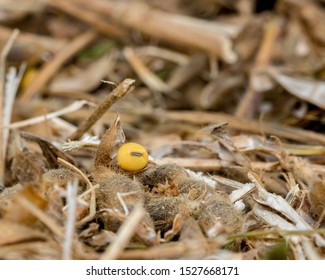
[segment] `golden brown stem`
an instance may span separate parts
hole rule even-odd
[[[103,100],[103,102],[98,105],[95,110],[87,119],[83,121],[76,131],[68,138],[71,140],[77,140],[86,132],[90,129],[92,125],[96,123],[97,120],[101,118],[106,111],[115,103],[121,98],[123,97],[133,90],[133,85],[135,82],[135,80],[127,78],[110,94]]]

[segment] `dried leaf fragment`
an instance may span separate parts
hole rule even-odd
[[[325,110],[325,82],[306,78],[302,77],[292,77],[288,75],[284,74],[277,70],[273,69],[270,69],[266,72],[274,79],[283,87],[290,93],[301,99],[305,100]]]
[[[43,173],[47,170],[47,165],[42,155],[38,153],[25,150],[15,156],[12,161],[11,167],[11,171],[16,179],[22,184],[36,184],[36,185],[40,184]]]
[[[1,220],[0,221],[0,246],[10,245],[13,244],[25,242],[36,241],[44,241],[48,240],[48,238],[46,234],[34,229],[30,228],[25,225],[14,223],[12,221],[8,221],[3,219]]]
[[[25,187],[14,196],[11,204],[6,210],[3,218],[8,221],[25,224],[30,224],[34,223],[37,219],[35,216],[28,211],[26,211],[25,207],[20,204],[19,198],[23,198],[27,200],[34,205],[41,209],[46,209],[48,202],[32,185],[28,185]]]

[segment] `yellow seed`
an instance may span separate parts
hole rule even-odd
[[[119,166],[123,169],[129,171],[138,171],[142,169],[147,165],[148,159],[148,154],[145,148],[139,144],[131,142],[123,145],[118,149],[117,154],[117,161]]]

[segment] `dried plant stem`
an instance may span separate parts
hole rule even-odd
[[[85,105],[93,105],[93,104],[87,101],[83,100],[79,101],[76,101],[66,107],[62,109],[45,115],[32,118],[22,121],[10,124],[11,125],[6,126],[6,128],[13,129],[15,129],[32,125],[37,124],[41,122],[47,121],[58,117],[78,110],[84,106]]]
[[[98,17],[98,15],[94,13],[82,8],[78,5],[73,4],[68,1],[62,0],[51,0],[48,4],[71,15],[87,23],[95,28],[100,32],[106,35],[110,36],[114,36],[121,39],[125,38],[127,34],[124,30],[116,26],[111,24],[104,20],[104,18]]]
[[[65,239],[64,238],[64,234],[62,229],[49,217],[38,207],[32,203],[27,199],[23,197],[17,197],[18,202],[28,211],[41,221],[44,224],[61,240]]]
[[[3,130],[3,138],[2,136],[3,142],[3,158],[5,159],[6,157],[7,147],[9,135],[9,129],[4,126],[10,125],[12,113],[15,100],[19,85],[21,81],[23,75],[26,68],[26,64],[24,63],[23,63],[20,68],[18,72],[18,74],[15,67],[10,67],[8,72],[6,75],[6,81],[5,85],[4,98],[3,96],[4,103],[2,115],[2,125],[4,125]]]
[[[231,235],[228,236],[227,239],[230,240],[241,238],[257,238],[263,236],[273,235],[288,236],[299,235],[303,236],[307,236],[317,234],[325,234],[325,228],[320,228],[322,229],[304,230],[298,230],[288,231],[277,229],[279,230],[272,230],[258,231],[239,233]]]
[[[131,213],[126,220],[118,230],[116,239],[111,244],[103,254],[101,257],[102,260],[113,260],[118,258],[118,257],[124,249],[132,237],[136,228],[141,220],[145,213],[144,209],[140,205],[136,205]]]
[[[93,187],[91,183],[85,174],[79,169],[72,164],[63,159],[59,157],[57,159],[58,163],[62,164],[63,165],[73,171],[79,174],[85,181],[91,190]]]
[[[120,259],[129,259],[127,260],[134,259],[138,260],[145,259],[151,260],[154,259],[167,259],[172,258],[170,259],[184,258],[187,254],[191,255],[192,254],[202,254],[207,255],[212,252],[216,252],[216,250],[220,248],[220,241],[215,241],[209,242],[209,247],[203,245],[199,242],[193,240],[194,245],[189,242],[185,243],[186,242],[178,242],[175,244],[169,245],[171,244],[162,245],[158,247],[154,247],[144,250],[143,249],[139,250],[132,250],[126,251],[121,254]]]
[[[63,253],[62,257],[66,260],[71,259],[72,255],[72,250],[73,239],[75,227],[75,220],[77,204],[77,198],[78,182],[77,180],[72,183],[69,182],[67,185],[67,195],[68,213],[65,228],[65,236],[63,246]]]
[[[55,53],[61,49],[65,44],[66,42],[65,40],[56,38],[54,39],[50,37],[38,35],[33,33],[24,32],[20,32],[20,33],[16,40],[17,45],[24,47],[28,46],[28,48],[32,48],[33,50],[37,50],[41,52],[38,54],[33,54],[36,55],[41,56],[44,50]],[[0,41],[7,41],[13,32],[12,29],[5,27],[2,24],[0,27]]]
[[[185,54],[171,50],[155,46],[142,46],[144,47],[140,47],[136,48],[136,53],[142,56],[151,56],[156,57],[173,62],[180,65],[186,65],[189,61],[189,56]]]
[[[90,207],[89,205],[90,210],[89,211],[89,215],[88,215],[81,220],[76,223],[76,227],[79,227],[88,222],[94,218],[96,213],[96,200],[95,195],[92,195],[91,198]],[[83,198],[90,193],[92,193],[101,185],[97,184],[92,187],[92,188],[87,190],[83,193],[78,196],[78,200],[82,199]],[[92,199],[93,198],[95,199]]]
[[[231,128],[237,129],[243,131],[255,133],[261,133],[261,132],[272,135],[301,142],[303,143],[308,142],[308,144],[320,144],[325,145],[325,135],[318,133],[288,126],[276,123],[270,122],[259,122],[252,120],[248,120],[227,114],[223,113],[202,112],[186,111],[167,111],[163,117],[167,120],[172,121],[176,121],[189,122],[195,124],[210,124],[220,122],[225,122],[229,124]]]
[[[169,158],[167,157],[160,160],[152,160],[158,164],[175,163],[186,168],[197,171],[204,171],[219,170],[224,168],[228,166],[221,160],[215,159],[209,159],[187,158]],[[252,169],[256,170],[257,169],[269,170],[273,170],[275,167],[277,163],[252,162],[251,165]],[[237,167],[232,164],[229,164],[229,167],[233,168]],[[238,168],[243,168],[239,166],[238,166]]]
[[[156,118],[163,121],[174,122],[182,122],[197,125],[205,125],[219,123],[228,123],[229,127],[244,132],[248,132],[258,134],[274,135],[286,139],[297,141],[303,143],[307,143],[310,145],[318,144],[325,145],[325,135],[311,131],[309,131],[295,127],[267,121],[262,121],[248,120],[224,113],[200,111],[174,111],[170,110],[160,114],[161,113],[156,114]],[[155,116],[155,112],[128,112],[124,111],[122,117],[123,121],[127,123],[132,123],[139,119],[142,116]],[[69,120],[77,121],[85,117],[89,110],[85,109],[86,110],[79,110],[69,115]],[[105,120],[110,120],[116,116],[116,112],[109,112],[104,116]]]
[[[191,17],[169,13],[154,9],[142,2],[130,1],[132,2],[118,1],[110,1],[94,0],[90,2],[86,0],[72,0],[77,4],[82,5],[97,14],[103,15],[113,19],[118,22],[130,28],[135,29],[148,35],[163,40],[184,46],[198,48],[208,53],[214,54],[218,57],[229,63],[234,63],[237,59],[237,55],[232,49],[232,43],[230,39],[230,35],[225,32],[216,22],[212,23],[208,21],[198,19]]]
[[[39,73],[35,78],[32,84],[24,91],[20,97],[20,100],[25,102],[29,100],[38,92],[42,90],[47,83],[53,76],[62,67],[64,63],[76,54],[80,50],[86,46],[94,40],[98,35],[93,31],[87,31],[89,32],[83,33],[76,38],[70,42],[57,53],[54,58],[42,67]]]
[[[123,198],[123,197],[131,195],[131,196],[138,193],[137,191],[132,191],[134,192],[123,193],[117,192],[116,194],[117,198],[119,201],[123,209],[125,215],[129,215],[129,210]]]
[[[156,91],[166,93],[171,93],[173,90],[156,75],[147,67],[137,55],[132,48],[128,47],[126,47],[123,51],[123,53],[128,62],[129,62],[131,66],[141,79],[152,91]]]
[[[255,68],[259,68],[267,66],[270,62],[274,47],[275,43],[281,28],[280,24],[281,22],[277,19],[273,19],[266,25],[263,40],[262,38],[262,43],[256,57],[255,64]],[[241,101],[238,106],[235,114],[236,116],[251,119],[254,115],[262,96],[260,92],[256,92],[250,84],[247,90]]]
[[[71,140],[77,140],[86,132],[90,129],[92,125],[96,123],[97,120],[101,118],[106,111],[115,103],[121,98],[123,97],[133,90],[133,85],[135,82],[135,80],[127,78],[119,84],[117,88],[113,89],[115,90],[105,98],[102,103],[99,104],[94,111],[87,119],[83,121],[76,131],[68,138]]]
[[[3,128],[2,127],[4,123],[3,124],[4,110],[4,104],[5,88],[6,66],[6,59],[9,52],[15,40],[19,33],[19,29],[15,29],[12,33],[10,37],[2,50],[0,56],[0,187],[4,185],[5,162],[5,154],[6,144],[4,140]]]
[[[116,195],[122,207],[125,214],[125,215],[129,215],[129,210],[123,199],[123,198],[120,192],[116,192],[118,193]]]
[[[93,189],[95,190],[101,186],[98,184],[97,184],[93,186],[92,189],[89,189],[82,193],[78,196],[78,199],[82,199],[83,198],[92,192]]]
[[[219,170],[227,167],[235,169],[241,169],[246,167],[236,166],[233,164],[226,165],[222,160],[214,159],[209,159],[187,158],[169,158],[167,157],[160,160],[154,160],[152,161],[158,164],[169,163],[175,163],[189,169],[197,171],[204,171]],[[279,162],[251,162],[250,165],[251,169],[254,170],[273,171],[280,167]],[[324,173],[325,169],[324,165],[310,164],[311,168],[316,172],[320,173]]]

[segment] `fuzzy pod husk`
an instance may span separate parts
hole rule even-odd
[[[145,206],[154,221],[157,230],[164,232],[171,228],[174,217],[178,214],[182,214],[190,216],[197,220],[205,232],[212,227],[218,222],[222,224],[227,230],[231,232],[240,228],[243,222],[242,213],[233,206],[225,192],[218,191],[203,181],[189,176],[184,168],[175,164],[164,164],[147,171],[143,172],[141,180],[151,186],[155,186],[159,184],[176,184],[180,195],[172,197],[164,197],[154,198],[150,197],[146,199]]]
[[[223,224],[228,232],[233,232],[239,230],[243,224],[243,215],[241,211],[237,210],[234,206],[229,200],[227,194],[218,192],[216,192],[207,196],[202,202],[200,212],[197,218],[199,224],[203,229],[206,232],[211,228],[217,223]]]
[[[143,185],[135,179],[131,179],[122,174],[118,174],[111,170],[107,168],[103,167],[99,167],[93,172],[93,176],[96,184],[97,182],[100,186],[96,190],[96,195],[97,209],[117,209],[124,213],[123,206],[121,202],[118,198],[118,193],[120,193],[123,201],[129,212],[131,212],[134,206],[138,204],[144,205],[145,194]],[[102,219],[104,224],[104,228],[109,230],[116,231],[122,223],[117,219],[116,219],[111,215],[103,215]],[[153,223],[148,213],[145,214],[141,222],[148,227],[153,229]]]
[[[83,190],[84,182],[80,175],[77,173],[71,170],[64,168],[59,168],[57,169],[51,169],[44,173],[42,177],[42,187],[44,192],[46,193],[51,191],[54,185],[56,185],[60,187],[61,188],[66,188],[67,184],[70,182],[72,182],[77,179],[79,182],[79,186],[81,186],[79,192]]]
[[[144,200],[144,192],[141,185],[138,181],[131,179],[120,174],[110,174],[105,181],[99,182],[100,186],[96,191],[97,205],[98,209],[109,208],[115,208],[123,210],[120,202],[118,199],[117,194],[120,193],[126,206],[132,206],[136,204],[143,204]]]
[[[176,164],[163,164],[161,165],[155,166],[146,170],[145,170],[137,175],[138,180],[144,184],[144,185],[155,186],[159,184],[169,184],[173,182],[173,181],[178,182],[184,180],[184,179],[189,177],[184,168]]]
[[[311,209],[312,213],[317,217],[321,216],[325,210],[325,182],[319,179],[312,184],[312,185],[308,193],[309,203],[310,201]]]
[[[191,201],[181,195],[179,196],[154,197],[146,197],[145,202],[145,208],[150,215],[153,221],[156,231],[160,231],[163,233],[171,229],[172,227],[175,216],[180,213],[186,215],[197,217],[200,207],[200,201]]]

